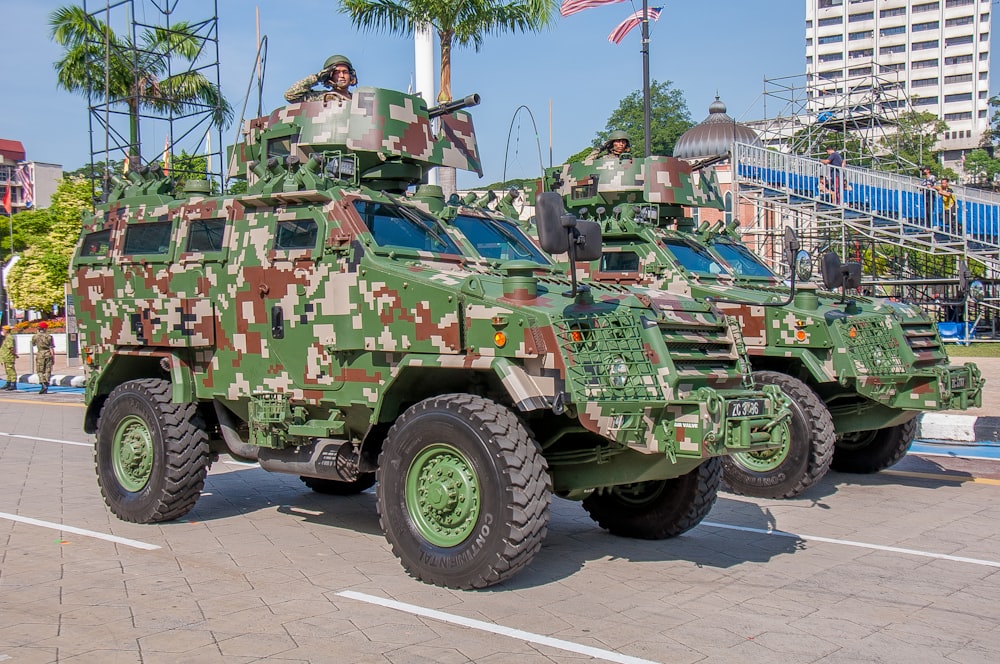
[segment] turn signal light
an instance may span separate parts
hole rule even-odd
[[[500,348],[504,347],[506,343],[506,337],[503,332],[498,331],[494,335],[493,339],[496,346]]]
[[[800,341],[805,341],[807,336],[805,332],[802,330],[798,330],[795,335],[797,340]]]

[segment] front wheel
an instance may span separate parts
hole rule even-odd
[[[698,525],[708,514],[716,500],[722,474],[722,463],[718,457],[712,457],[687,474],[668,480],[657,480],[617,486],[594,492],[583,501],[583,506],[593,520],[613,534],[625,537],[645,539],[664,539],[680,535]]]
[[[546,461],[520,420],[509,410],[487,399],[467,394],[451,394],[424,400],[405,411],[391,428],[380,455],[376,491],[380,523],[393,551],[409,574],[427,583],[459,589],[481,588],[503,581],[525,567],[539,550],[546,531],[549,513],[550,485]]]
[[[151,523],[172,520],[188,512],[195,504],[203,487],[209,463],[209,448],[202,420],[194,403],[171,403],[171,383],[158,379],[142,379],[123,383],[111,392],[100,414],[94,457],[99,485],[106,504],[117,517],[128,522]]]
[[[780,448],[749,452],[739,452],[723,458],[724,482],[734,493],[765,498],[789,498],[799,495],[824,476],[830,467],[836,439],[832,418],[825,404],[807,384],[791,376],[773,371],[759,371],[754,373],[755,384],[778,385],[791,402],[791,420],[787,440]]]
[[[903,458],[908,451],[915,436],[917,425],[917,417],[908,422],[888,428],[844,434],[838,439],[833,456],[832,468],[839,472],[865,474],[876,473],[893,465]]]

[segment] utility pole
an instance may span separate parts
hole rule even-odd
[[[649,63],[649,23],[648,0],[643,0],[642,9],[642,49],[643,71],[643,124],[645,157],[651,156],[651,109]]]

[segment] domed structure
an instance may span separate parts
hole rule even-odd
[[[734,141],[759,146],[763,145],[756,133],[750,128],[738,123],[726,113],[726,106],[717,95],[714,101],[709,108],[709,116],[699,124],[693,127],[680,136],[673,150],[674,157],[693,161],[715,156],[727,152]]]

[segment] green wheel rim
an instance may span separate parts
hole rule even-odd
[[[878,433],[878,429],[869,431],[862,431],[845,433],[838,437],[836,444],[837,448],[853,451],[864,449],[872,443]]]
[[[471,464],[464,454],[452,446],[444,444],[434,444],[422,450],[414,459],[406,473],[405,494],[407,511],[418,532],[425,540],[433,545],[445,548],[457,546],[467,539],[474,530],[480,514],[481,504],[479,483]]]
[[[787,458],[790,450],[791,442],[789,439],[784,444],[778,448],[749,452],[743,452],[735,453],[731,455],[735,462],[752,472],[767,472],[777,469]]]
[[[129,492],[138,492],[146,486],[151,476],[154,453],[152,437],[146,422],[138,416],[130,415],[119,423],[115,431],[112,446],[112,460],[115,474],[120,485]]]
[[[666,483],[662,481],[651,481],[617,486],[613,488],[613,493],[618,500],[622,503],[636,507],[642,506],[656,499],[664,490]]]

